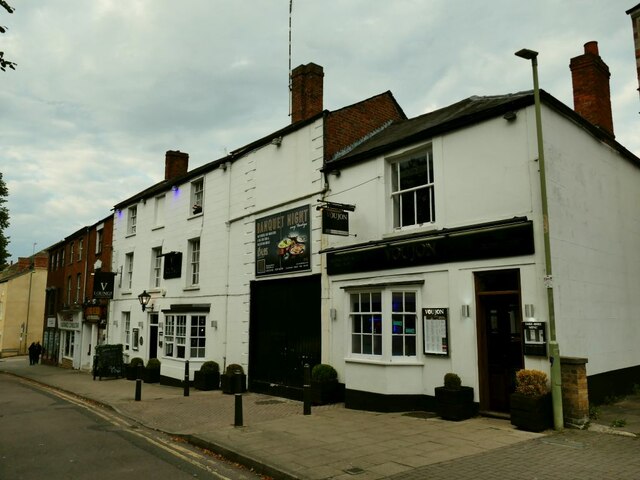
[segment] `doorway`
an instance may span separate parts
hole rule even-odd
[[[149,340],[148,338],[149,346],[149,354],[148,358],[157,358],[158,346],[158,315],[159,314],[155,313],[150,314],[149,335]]]
[[[304,365],[308,363],[311,367],[320,362],[321,338],[321,290],[320,275],[264,281],[255,281],[251,283],[251,303],[249,353],[249,387],[252,391],[301,400],[304,375]]]
[[[524,367],[524,361],[522,347],[520,277],[517,269],[475,273],[477,316],[480,411],[508,413],[510,409],[510,395],[515,391],[515,373]]]

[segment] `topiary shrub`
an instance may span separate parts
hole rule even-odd
[[[145,368],[143,372],[143,379],[145,383],[158,383],[160,380],[160,369],[161,365],[160,361],[156,358],[149,359]]]
[[[148,360],[146,367],[148,369],[160,369],[161,363],[157,358],[152,358]]]
[[[143,366],[144,364],[144,362],[142,358],[138,357],[134,357],[130,360],[129,365],[130,367],[134,367]]]
[[[219,365],[217,362],[213,361],[205,361],[201,366],[199,370],[204,373],[219,373]]]
[[[331,365],[325,364],[318,364],[313,367],[311,374],[312,381],[318,382],[322,382],[337,381],[337,371]]]
[[[461,380],[459,376],[457,374],[453,373],[447,373],[444,377],[444,387],[450,390],[460,390],[461,388]]]
[[[238,370],[244,375],[244,371],[242,366],[238,364],[229,364],[226,368],[226,373],[227,375],[231,375],[235,374]]]
[[[515,392],[522,395],[532,397],[543,396],[549,392],[549,388],[547,384],[547,374],[538,370],[522,369],[516,372],[516,383]]]

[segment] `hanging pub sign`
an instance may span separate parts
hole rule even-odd
[[[345,236],[349,236],[349,213],[346,211],[334,208],[322,208],[322,230],[323,234],[329,234]]]
[[[423,335],[424,353],[429,355],[448,356],[449,354],[448,324],[448,308],[423,308],[422,314],[423,318]]]
[[[115,273],[111,272],[103,272],[99,271],[94,273],[93,294],[93,299],[113,299]]]
[[[255,228],[256,276],[261,276],[308,270],[310,269],[310,207],[307,205],[255,220]]]

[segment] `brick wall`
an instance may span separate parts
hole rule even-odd
[[[583,426],[589,422],[589,410],[588,389],[586,369],[587,359],[583,358],[561,357],[561,370],[562,392],[563,414],[565,424],[579,426]]]
[[[350,106],[328,113],[325,122],[325,160],[330,161],[336,153],[348,147],[372,132],[380,128],[392,120],[399,120],[407,118],[389,91],[379,95]]]

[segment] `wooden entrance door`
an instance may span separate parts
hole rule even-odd
[[[524,367],[521,332],[521,313],[518,271],[513,271],[513,278],[506,284],[496,285],[491,281],[487,282],[476,278],[478,314],[477,320],[478,336],[480,393],[480,410],[507,413],[510,407],[509,398],[515,387],[515,372]],[[494,288],[498,286],[505,289],[488,291],[487,288]],[[504,275],[502,271],[497,275]]]

